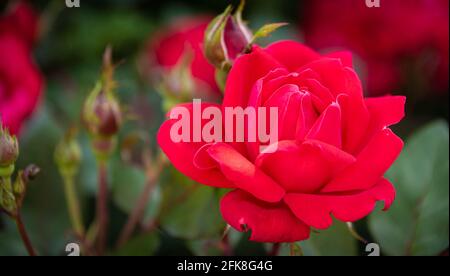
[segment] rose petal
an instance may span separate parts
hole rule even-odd
[[[299,83],[300,88],[306,90],[311,93],[313,102],[316,109],[321,113],[325,110],[328,105],[329,105],[335,100],[334,97],[329,90],[329,89],[324,86],[318,81],[315,79],[302,79]]]
[[[207,150],[211,157],[218,163],[223,174],[239,188],[248,192],[257,198],[269,202],[279,202],[285,194],[284,190],[273,180],[238,152],[232,147],[224,143],[216,143]]]
[[[337,97],[337,101],[341,107],[342,122],[343,134],[342,141],[343,145],[343,149],[348,152],[355,155],[361,150],[361,147],[366,145],[363,140],[367,133],[367,128],[369,124],[370,120],[369,113],[366,108],[362,99],[352,97],[342,94]]]
[[[310,193],[318,191],[329,180],[330,174],[330,168],[328,164],[315,147],[301,147],[294,141],[282,141],[277,144],[277,148],[275,152],[266,153],[264,152],[258,156],[255,162],[256,166],[268,174],[288,192],[297,192]]]
[[[315,122],[317,120],[318,116],[315,110],[311,99],[311,95],[309,93],[305,93],[302,98],[300,106],[299,115],[296,127],[296,139],[298,142],[302,142],[309,131]]]
[[[232,107],[239,106],[247,106],[248,101],[250,96],[251,90],[257,80],[263,77],[271,71],[283,67],[279,62],[259,47],[255,46],[251,53],[241,56],[234,64],[228,76],[225,91],[223,106],[228,106]]]
[[[340,107],[337,103],[333,103],[324,111],[306,136],[306,139],[313,139],[325,142],[330,144],[341,149],[342,145],[342,136],[341,132],[342,130],[341,115],[341,111]]]
[[[299,90],[298,86],[291,84],[286,84],[275,91],[268,100],[264,103],[264,107],[268,109],[272,107],[278,108],[278,135],[280,140],[294,139],[295,135],[295,128],[292,127],[292,125],[296,125],[298,119],[298,115],[300,110],[301,98],[302,96]],[[266,120],[268,127],[265,129],[269,130],[269,119]]]
[[[332,225],[332,215],[338,219],[345,222],[353,222],[363,218],[372,212],[376,205],[376,201],[384,201],[384,210],[388,210],[395,198],[395,190],[391,183],[385,179],[380,179],[377,184],[368,190],[359,193],[338,195],[328,194],[287,194],[284,199],[286,203],[298,218],[310,226],[319,229],[325,229]]]
[[[220,206],[221,212],[226,222],[237,230],[242,232],[251,230],[251,236],[249,240],[259,242],[294,242],[308,239],[310,231],[309,227],[295,217],[286,205],[282,204],[270,204],[260,201],[241,191],[235,190],[225,195],[221,201]]]
[[[158,132],[157,137],[158,144],[176,169],[177,169],[182,173],[194,180],[202,184],[215,187],[232,188],[236,186],[224,176],[218,168],[209,167],[212,169],[202,169],[194,164],[194,158],[199,150],[206,144],[203,142],[179,142],[175,143],[171,138],[170,133],[171,128],[178,120],[168,120],[163,123]],[[202,103],[202,110],[210,106],[220,107],[219,105]],[[182,105],[187,108],[192,116],[192,104]]]
[[[353,60],[352,53],[349,51],[338,51],[336,52],[330,53],[326,55],[327,57],[332,58],[336,58],[340,59],[343,65],[347,67],[353,68]]]
[[[340,94],[346,94],[353,98],[358,98],[362,100],[363,95],[361,83],[355,72],[350,68],[344,66],[340,59],[334,58],[326,58],[326,57],[312,62],[297,70],[299,72],[300,72],[306,69],[309,69],[317,73],[321,77],[318,80],[321,84],[328,88],[332,94],[336,97]]]
[[[370,188],[378,182],[378,181],[389,168],[399,155],[403,147],[403,141],[389,129],[384,129],[375,135],[366,148],[364,148],[358,156],[356,162],[350,166],[324,187],[321,192],[337,192],[357,190],[365,190]]]
[[[383,96],[385,97],[371,98],[365,100],[368,111],[370,115],[370,124],[368,128],[367,139],[373,136],[373,134],[382,129],[398,123],[404,118],[405,114],[405,109],[406,97],[402,96]]]
[[[304,65],[320,58],[320,55],[311,49],[300,43],[293,41],[281,41],[272,44],[268,46],[265,50],[267,53],[275,58],[289,70],[294,71]]]
[[[329,164],[332,171],[332,175],[334,176],[341,172],[351,164],[355,162],[356,158],[342,150],[336,147],[326,143],[316,140],[307,140],[301,145],[305,146],[309,146],[317,148],[322,156]]]

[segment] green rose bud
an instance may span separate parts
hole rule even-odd
[[[252,33],[242,19],[242,14],[245,2],[241,0],[241,4],[233,14],[231,5],[221,14],[214,19],[209,25],[205,33],[204,46],[204,51],[206,56],[210,63],[214,65],[217,69],[224,70],[229,70],[235,59],[240,55],[244,53],[248,48],[252,38]]]
[[[79,168],[81,161],[82,155],[81,148],[76,138],[76,130],[72,129],[67,133],[57,146],[55,150],[55,161],[59,168],[61,174],[66,175],[66,174],[72,176],[76,174]]]
[[[11,135],[10,134],[8,130],[3,128],[3,127],[0,123],[0,170],[2,167],[6,169],[11,166],[13,166],[18,157],[19,153],[19,147],[18,142],[16,137]]]

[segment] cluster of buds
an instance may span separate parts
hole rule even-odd
[[[204,49],[205,55],[210,63],[217,67],[216,78],[219,85],[223,86],[223,81],[226,77],[234,62],[239,56],[250,51],[255,40],[267,36],[277,29],[287,24],[285,23],[275,23],[265,25],[253,34],[241,17],[245,6],[245,1],[241,0],[240,4],[234,12],[231,5],[227,7],[225,11],[212,20],[205,33],[204,42]]]
[[[0,208],[8,214],[13,214],[17,210],[17,206],[11,182],[11,178],[15,168],[15,163],[19,155],[19,149],[18,142],[16,137],[11,135],[7,129],[4,129],[0,123]]]
[[[19,145],[16,137],[10,134],[8,130],[3,128],[3,127],[0,123],[0,209],[12,217],[16,216],[18,211],[21,207],[25,195],[28,182],[34,178],[39,172],[39,168],[33,165],[28,166],[24,171],[19,171],[17,177],[13,183],[11,179],[15,169],[15,163],[19,155]]]
[[[119,102],[114,91],[116,87],[116,84],[113,77],[115,67],[112,63],[112,52],[111,48],[107,48],[104,55],[102,76],[88,97],[84,105],[83,114],[83,121],[92,138],[93,149],[98,159],[103,160],[107,159],[115,148],[116,144],[116,136],[120,129],[122,124],[122,114]]]

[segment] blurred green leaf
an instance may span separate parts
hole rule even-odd
[[[155,233],[150,234],[143,234],[132,239],[120,249],[112,254],[118,256],[152,256],[157,249],[159,245],[159,236]]]
[[[21,240],[19,235],[15,224],[10,218],[3,214],[0,214],[0,218],[3,224],[0,233],[0,239],[1,243],[0,250],[0,256],[26,256],[27,252]]]
[[[88,62],[99,57],[107,45],[110,44],[114,46],[116,52],[123,53],[138,52],[139,48],[144,44],[153,27],[153,23],[147,18],[135,12],[129,12],[125,9],[114,9],[100,12],[89,8],[82,9],[65,9],[56,22],[60,27],[60,32],[53,34],[47,42],[45,40],[38,54],[43,59],[49,56],[54,59],[50,62],[58,62],[66,60]],[[51,51],[56,51],[59,55],[52,55]]]
[[[130,213],[134,208],[143,191],[146,184],[146,177],[144,171],[132,166],[128,166],[116,159],[111,166],[112,176],[112,197],[114,202],[118,205],[120,209],[126,213]],[[143,219],[153,218],[159,210],[161,199],[161,197],[158,185],[157,185],[152,193],[152,195],[147,205]]]
[[[358,241],[352,236],[348,229],[346,224],[342,222],[335,220],[332,226],[328,229],[318,232],[311,232],[310,239],[300,243],[302,249],[305,256],[354,256],[358,254],[357,245]]]
[[[195,239],[209,237],[219,237],[225,226],[219,210],[219,194],[218,190],[210,187],[203,186],[188,179],[172,168],[169,171],[169,177],[163,181],[163,213],[161,219],[161,226],[173,236],[190,239]]]
[[[223,249],[222,251],[219,245],[220,245],[220,239],[202,239],[198,240],[188,240],[187,243],[188,248],[197,256],[219,256],[223,255]]]
[[[414,134],[407,142],[402,154],[386,175],[393,183],[397,191],[397,198],[390,210],[386,213],[375,212],[370,216],[369,225],[372,232],[380,246],[383,253],[391,255],[438,255],[449,246],[449,138],[447,122],[438,121],[428,125]]]

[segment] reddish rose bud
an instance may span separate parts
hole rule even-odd
[[[252,34],[242,19],[242,13],[245,1],[241,1],[241,3],[233,15],[232,11],[232,7],[230,6],[221,14],[214,19],[209,25],[205,33],[204,48],[205,54],[210,63],[211,63],[219,69],[224,69],[229,68],[236,58],[248,48],[252,38]]]
[[[105,90],[100,90],[98,86],[90,95],[84,107],[84,122],[91,134],[106,137],[115,135],[119,131],[122,121],[121,110],[116,97],[111,93],[106,92]]]
[[[5,130],[1,124],[0,125],[0,168],[4,167],[5,168],[14,165],[14,164],[18,157],[19,153],[19,149],[18,142],[15,136],[10,135],[9,131],[6,128]]]
[[[83,114],[83,120],[90,134],[94,136],[106,137],[110,137],[117,134],[122,124],[122,114],[119,102],[114,92],[115,84],[113,78],[114,67],[111,61],[111,50],[107,48],[104,58],[104,65],[102,79],[97,84],[85,102]]]

